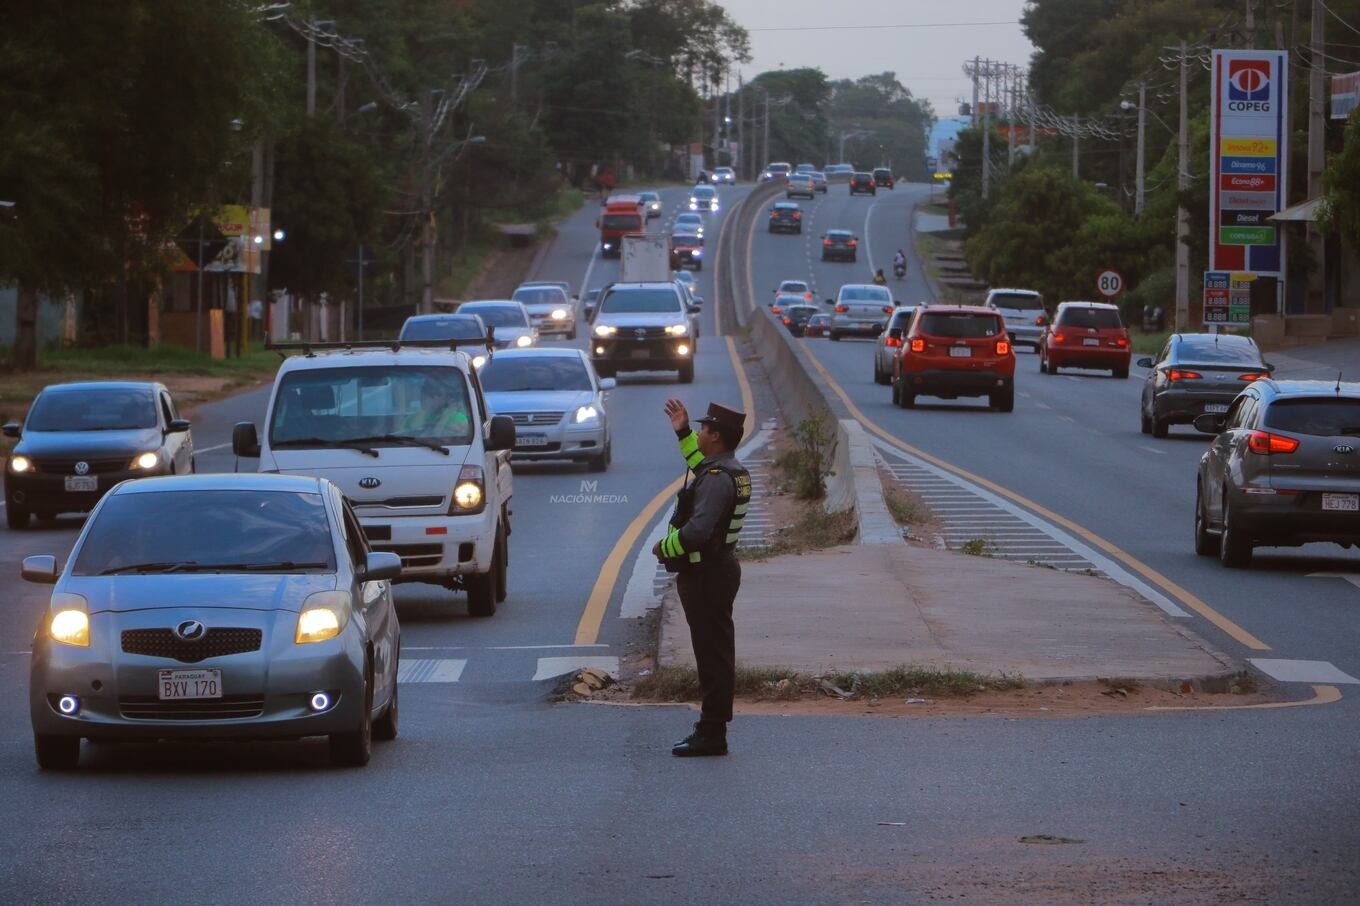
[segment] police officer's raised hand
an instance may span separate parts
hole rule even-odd
[[[673,429],[677,432],[683,431],[689,423],[690,419],[685,405],[679,399],[668,399],[664,406],[665,413],[670,419]]]

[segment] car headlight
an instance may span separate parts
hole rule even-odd
[[[295,635],[295,643],[302,644],[324,641],[338,636],[348,622],[352,607],[350,596],[347,592],[334,590],[314,593],[308,596],[299,615]]]
[[[689,325],[683,324],[666,325],[666,333],[671,336],[685,336],[689,333],[688,326]]]
[[[554,320],[563,320],[567,319],[569,312],[564,309],[556,309],[551,312],[550,317]]]
[[[515,346],[522,348],[531,346],[533,342],[532,336],[525,334],[527,335],[521,335],[515,339]]]
[[[594,330],[596,336],[603,337],[613,337],[617,332],[617,327],[610,325],[597,325]]]
[[[49,625],[49,635],[55,642],[80,647],[88,647],[90,642],[87,603],[81,595],[64,594],[59,596],[55,595],[53,603],[59,608],[52,618]]]
[[[598,410],[592,405],[586,405],[578,408],[575,413],[574,422],[579,423],[597,420],[599,416]]]
[[[704,250],[696,248],[691,250],[691,258],[701,258]]]
[[[482,500],[483,492],[479,483],[469,481],[458,484],[454,490],[454,500],[461,509],[474,509],[479,506]]]
[[[10,463],[10,468],[12,472],[19,473],[24,473],[30,471],[32,467],[32,463],[27,457],[20,455],[16,455],[11,458]]]
[[[483,355],[476,355],[471,359],[475,369],[479,369],[485,365],[487,361],[487,356]]]
[[[142,470],[148,470],[156,468],[160,463],[160,457],[158,451],[150,451],[141,454],[134,458],[131,465],[131,469]]]

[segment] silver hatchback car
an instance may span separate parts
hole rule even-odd
[[[1000,313],[1003,317],[1012,345],[1028,345],[1037,352],[1048,321],[1048,314],[1041,294],[1033,290],[1019,289],[991,289],[988,293],[983,305]]]
[[[909,329],[913,318],[921,306],[903,306],[896,309],[887,324],[886,328],[879,336],[876,343],[874,367],[874,380],[876,384],[889,385],[892,379],[893,361],[900,354],[905,335]]]
[[[45,769],[71,769],[78,764],[81,740],[231,739],[328,737],[333,763],[366,765],[373,740],[397,736],[400,630],[389,583],[402,569],[397,555],[370,551],[357,517],[336,487],[322,478],[262,474],[227,474],[155,478],[125,482],[111,490],[92,513],[63,569],[52,555],[25,558],[21,575],[29,581],[54,585],[50,606],[34,638],[28,701],[38,764]]]

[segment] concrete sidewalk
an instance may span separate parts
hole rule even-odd
[[[1120,678],[1173,687],[1187,681],[1201,689],[1221,689],[1243,668],[1170,622],[1152,605],[1113,581],[985,558],[898,544],[862,544],[742,564],[743,578],[735,609],[738,664],[748,667],[780,667],[812,675],[836,669],[881,670],[902,666],[965,669],[987,674],[1017,674],[1032,682]],[[694,666],[688,628],[673,587],[665,593],[658,663],[662,666]]]

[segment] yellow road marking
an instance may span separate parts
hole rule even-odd
[[[1154,711],[1207,711],[1271,709],[1330,704],[1341,700],[1342,695],[1338,687],[1327,685],[1313,685],[1314,697],[1308,700],[1231,706],[1150,706],[1145,710]]]
[[[817,358],[810,355],[811,362],[856,418],[870,431],[901,450],[966,479],[1014,502],[1059,525],[1108,554],[1169,592],[1181,602],[1246,647],[1258,651],[1269,651],[1271,647],[1219,612],[1189,591],[1103,538],[1068,519],[996,483],[967,471],[902,441],[876,424],[860,410]]]
[[[684,480],[683,474],[657,494],[629,524],[611,550],[600,570],[578,624],[574,645],[592,645],[597,643],[602,623],[625,560],[639,538],[652,522],[657,514],[682,487]],[[757,423],[752,391],[733,338],[725,337],[728,352],[739,385],[743,406],[747,416],[746,428],[748,437]]]

